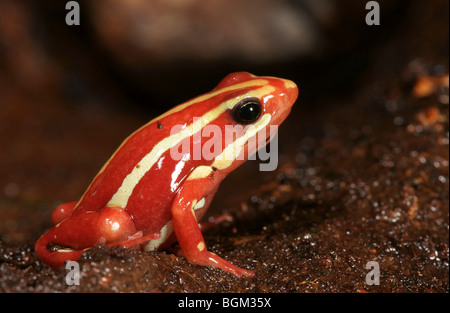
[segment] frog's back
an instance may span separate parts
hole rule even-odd
[[[192,132],[186,131],[186,127],[192,127],[193,121],[201,119],[204,114],[214,108],[217,101],[221,101],[222,94],[214,95],[214,102],[209,98],[201,100],[205,95],[193,99],[176,107],[164,114],[154,119],[136,131],[126,139],[101,169],[77,205],[76,212],[99,210],[106,206],[126,208],[131,215],[142,215],[145,221],[145,216],[152,216],[161,212],[169,211],[166,207],[170,206],[179,186],[193,168],[203,163],[208,164],[212,162],[202,160],[194,161],[190,155],[185,155],[178,159],[172,159],[171,149],[183,140],[188,140],[192,149]]]

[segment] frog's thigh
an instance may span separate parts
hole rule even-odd
[[[51,217],[53,225],[57,225],[58,224],[72,215],[72,213],[76,207],[78,203],[78,201],[72,201],[74,202],[70,202],[61,204],[52,212]]]

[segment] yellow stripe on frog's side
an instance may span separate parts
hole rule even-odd
[[[271,119],[271,116],[268,112],[261,117],[259,121],[248,128],[244,135],[240,137],[226,147],[221,154],[217,156],[215,160],[211,166],[216,168],[220,170],[223,170],[230,166],[240,154],[242,149],[249,139],[250,138],[256,135],[256,133],[268,125]]]
[[[255,80],[244,83],[236,84],[196,98],[167,112],[164,116],[171,114],[197,102],[205,100],[223,92],[248,87],[262,85],[262,87],[250,91],[245,94],[223,102],[215,108],[205,113],[201,118],[196,120],[191,124],[177,133],[165,138],[155,145],[151,151],[141,159],[137,166],[125,177],[121,185],[117,191],[108,202],[107,206],[112,207],[118,207],[125,208],[132,193],[135,187],[143,177],[152,167],[163,154],[180,143],[184,139],[199,131],[217,118],[227,110],[231,110],[237,102],[248,97],[252,97],[261,98],[272,93],[276,89],[269,84],[268,85],[266,80]]]
[[[198,179],[205,178],[209,176],[213,170],[211,166],[207,166],[203,165],[204,166],[199,166],[194,169],[191,173],[187,179],[188,180]]]
[[[118,151],[124,146],[131,137],[140,131],[144,128],[157,121],[171,114],[175,113],[184,109],[199,102],[208,100],[213,97],[214,97],[223,93],[241,89],[242,88],[248,88],[257,86],[261,86],[266,85],[268,81],[264,79],[256,79],[240,83],[216,90],[194,98],[173,108],[161,115],[153,119],[139,128],[126,138],[115,151],[109,159],[103,166],[94,178],[91,183],[88,187],[85,192],[76,205],[75,208],[81,203],[85,196],[88,190],[90,190],[91,186],[98,176],[102,174],[110,162],[115,156]],[[255,77],[254,74],[250,76]]]
[[[194,169],[187,179],[188,180],[200,179],[205,178],[209,176],[213,170],[212,168],[223,170],[230,166],[234,162],[241,152],[242,149],[247,142],[250,138],[256,135],[256,133],[268,125],[271,119],[271,115],[267,113],[262,116],[258,122],[249,127],[245,133],[240,137],[225,147],[221,154],[216,157],[214,162],[209,166],[199,166]]]

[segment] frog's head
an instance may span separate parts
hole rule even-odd
[[[214,90],[227,89],[233,90],[227,96],[230,100],[234,100],[233,111],[235,123],[245,125],[257,123],[258,119],[266,114],[270,114],[271,120],[270,124],[275,125],[280,125],[290,112],[292,106],[295,102],[298,96],[298,89],[296,84],[290,80],[273,77],[256,76],[246,72],[240,72],[227,75]]]
[[[295,83],[290,80],[272,77],[260,77],[243,72],[228,74],[212,92],[220,92],[220,106],[227,108],[215,121],[215,125],[225,125],[224,146],[221,155],[217,155],[212,166],[216,168],[228,171],[238,166],[257,150],[266,145],[275,134],[274,130],[285,120],[298,96],[298,89]],[[226,126],[231,126],[236,131],[232,133],[227,132]]]
[[[211,92],[197,97],[174,108],[157,119],[164,124],[177,126],[172,128],[170,136],[164,139],[171,148],[171,158],[177,161],[193,159],[202,161],[206,167],[214,169],[225,175],[241,164],[259,149],[265,146],[276,133],[277,127],[285,120],[298,96],[298,89],[295,83],[289,80],[272,77],[260,77],[244,72],[228,74]],[[208,169],[200,175],[205,176],[209,173]],[[182,152],[178,153],[181,147]]]

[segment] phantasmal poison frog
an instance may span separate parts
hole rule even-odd
[[[146,251],[166,248],[178,241],[181,254],[189,263],[219,268],[236,276],[253,276],[253,271],[238,267],[207,250],[198,222],[207,210],[222,180],[255,152],[254,147],[250,148],[249,141],[266,132],[271,125],[280,125],[288,115],[298,95],[297,85],[289,80],[272,77],[260,77],[244,72],[228,74],[212,91],[181,104],[149,122],[133,133],[124,141],[101,169],[79,201],[62,204],[52,212],[53,227],[40,237],[35,246],[36,255],[45,263],[56,268],[62,266],[66,260],[77,260],[82,253],[101,242],[111,246],[141,247]],[[220,135],[216,151],[211,152],[212,147],[208,147],[209,156],[193,157],[192,151],[179,152],[183,144],[193,148],[198,145],[198,134],[209,125],[214,126],[225,134],[226,126],[242,126],[243,131],[237,135]],[[173,158],[174,149],[181,158]],[[271,139],[266,136],[263,141],[265,145]],[[205,147],[207,141],[203,140],[201,146]],[[216,131],[209,135],[218,137]]]

